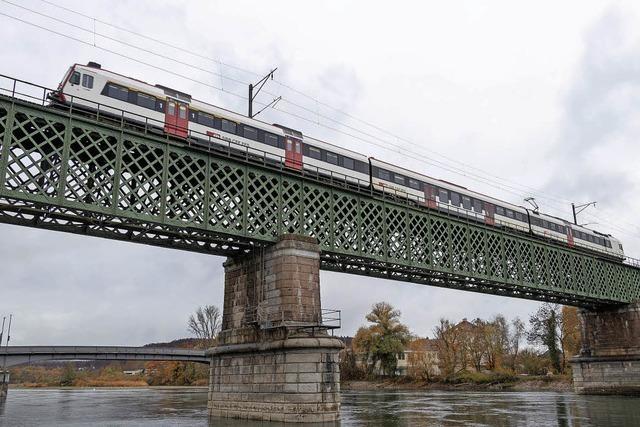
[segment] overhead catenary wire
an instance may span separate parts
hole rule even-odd
[[[6,0],[1,0],[4,2],[63,24],[71,26],[94,35],[94,42],[90,43],[83,40],[7,14],[2,15],[90,46],[141,64],[245,100],[247,97],[225,89],[222,84],[224,78],[239,84],[247,84],[244,81],[191,64],[115,38],[98,32],[25,7]],[[432,150],[429,151],[452,162],[480,172],[499,181],[449,165],[444,162],[428,157],[423,154],[394,143],[325,115],[320,114],[317,109],[313,110],[284,98],[281,101],[303,110],[322,118],[327,121],[380,142],[376,142],[353,133],[346,132],[342,129],[327,125],[279,107],[273,109],[293,117],[384,149],[390,150],[389,146],[397,148],[396,152],[403,155],[412,154],[419,157],[423,163],[433,166],[452,173],[466,177],[514,195],[520,198],[531,193],[543,199],[551,201],[554,206],[560,206],[558,202],[569,201],[555,196],[546,195],[539,190],[519,184],[511,185],[510,181],[443,155]],[[106,39],[182,65],[199,71],[221,77],[221,87],[219,87],[130,56],[105,47],[96,45],[95,36],[98,35]],[[110,23],[65,7],[46,0],[40,1],[86,18],[100,23],[173,48],[225,66],[256,75],[258,74],[197,53],[186,50],[180,47]],[[278,82],[276,83],[350,118],[395,138],[399,141],[412,142],[389,132],[377,126],[337,109],[287,85]],[[625,233],[629,231],[597,215],[589,214],[590,217],[607,224],[616,229]],[[566,206],[562,205],[560,209],[552,209],[566,215]],[[256,103],[264,106],[268,105],[257,101]],[[632,234],[638,234],[637,230],[633,230]],[[628,224],[637,228],[635,224]],[[265,91],[266,94],[275,95]]]
[[[183,46],[179,46],[115,24],[58,4],[48,0],[37,0],[41,2],[65,11],[91,20],[116,29],[177,50],[184,53],[253,75],[260,75],[254,72],[193,51]],[[367,121],[363,120],[323,102],[316,98],[275,79],[274,82],[287,89],[311,100],[317,104],[328,108],[396,139],[414,145],[414,142],[393,133]],[[171,57],[151,51],[117,39],[101,34],[101,36],[124,45],[138,49],[195,69],[221,77],[240,84],[248,84],[248,82],[240,80],[189,64]],[[282,102],[287,103],[335,123],[346,126],[350,129],[389,144],[394,145],[388,141],[354,127],[345,124],[328,116],[322,115],[317,111],[291,101],[283,97]],[[445,159],[450,162],[458,164],[468,169],[472,169],[503,182],[498,184],[508,183],[515,184],[513,182],[471,165],[452,158],[425,147],[421,148]],[[519,191],[532,192],[536,195],[547,200],[554,200],[566,203],[571,203],[571,201],[557,196],[547,194],[539,189],[515,183],[516,187],[509,187]],[[69,23],[15,4],[6,0],[2,0],[15,6],[20,7],[69,25],[74,25]],[[264,93],[270,96],[277,97],[278,95],[265,90]],[[440,163],[438,160],[430,159],[435,162]],[[318,120],[314,124],[319,125]],[[468,172],[463,176],[469,176]],[[409,151],[413,154],[419,153]],[[87,29],[76,27],[88,31]],[[403,145],[401,149],[406,149]]]

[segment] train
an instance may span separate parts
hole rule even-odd
[[[299,131],[279,124],[269,124],[196,99],[184,92],[158,84],[153,85],[138,79],[104,69],[98,63],[90,62],[86,65],[76,64],[69,67],[58,87],[49,97],[53,106],[69,106],[90,112],[99,109],[101,115],[119,117],[130,122],[157,123],[157,131],[180,140],[194,140],[201,145],[235,146],[261,153],[270,160],[293,172],[311,172],[322,175],[341,176],[349,183],[368,186],[372,191],[390,194],[401,195],[422,208],[444,211],[448,214],[483,223],[488,226],[515,230],[622,262],[625,257],[622,243],[611,235],[592,230],[557,217],[541,213],[536,209],[516,205],[473,191],[461,186],[398,166],[306,135]]]

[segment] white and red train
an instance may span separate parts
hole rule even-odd
[[[99,104],[100,114],[114,114],[132,122],[150,120],[161,125],[159,131],[181,138],[197,139],[202,144],[234,144],[267,156],[293,170],[310,170],[316,173],[336,174],[351,182],[366,183],[376,191],[398,192],[429,209],[445,210],[453,214],[483,222],[490,226],[511,228],[558,241],[572,247],[577,247],[619,260],[625,259],[622,244],[612,236],[572,224],[567,221],[487,196],[450,183],[417,173],[305,135],[298,131],[275,124],[271,125],[192,98],[188,94],[160,85],[155,85],[103,69],[99,64],[91,62],[86,65],[75,64],[69,68],[52,99],[54,103],[72,104],[83,109],[95,110]]]

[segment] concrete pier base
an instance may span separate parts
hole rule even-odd
[[[319,283],[319,248],[315,240],[307,237],[288,235],[272,246],[249,255],[230,259],[225,262],[225,295],[222,331],[219,336],[217,346],[206,351],[211,358],[208,409],[210,416],[284,422],[313,423],[336,423],[339,419],[340,402],[338,353],[343,346],[341,341],[328,335],[322,324]]]
[[[209,351],[212,358],[210,388],[208,402],[208,408],[210,416],[285,422],[307,422],[320,423],[335,422],[339,420],[340,399],[339,390],[338,352],[342,346],[338,340],[323,337],[321,338],[293,338],[250,345],[235,345],[218,347]]]
[[[611,394],[640,395],[640,301],[620,308],[596,311],[580,310],[579,314],[582,326],[582,346],[580,354],[571,360],[573,373],[574,387],[576,392],[584,394]]]

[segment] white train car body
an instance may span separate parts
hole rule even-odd
[[[188,94],[160,85],[154,85],[103,69],[96,63],[85,65],[76,64],[69,69],[58,89],[59,101],[106,114],[122,117],[126,120],[144,123],[165,133],[181,138],[188,138],[206,145],[214,144],[282,163],[287,167],[296,170],[304,169],[321,175],[365,185],[369,184],[368,158],[364,155],[303,135],[299,132],[283,126],[264,123],[195,99]]]
[[[493,226],[506,227],[562,242],[571,247],[578,247],[601,253],[606,256],[618,259],[624,259],[623,248],[618,240],[614,238],[552,216],[537,213],[530,209],[508,203],[442,180],[435,179],[376,159],[371,158],[371,182],[374,189],[388,193],[395,193],[401,197],[407,197],[428,208],[441,210],[450,214],[472,219]]]
[[[504,227],[530,233],[565,243],[571,247],[580,247],[618,259],[624,259],[623,246],[614,238],[523,207],[510,204],[447,182],[423,175],[305,135],[300,132],[283,126],[268,124],[192,98],[189,94],[159,85],[155,85],[103,69],[97,64],[91,62],[86,65],[74,64],[66,73],[54,97],[55,102],[120,118],[129,122],[144,123],[147,128],[211,148],[225,147],[233,152],[262,157],[267,161],[277,162],[289,169],[372,187],[376,190],[409,198],[429,209],[435,209],[497,227]]]

